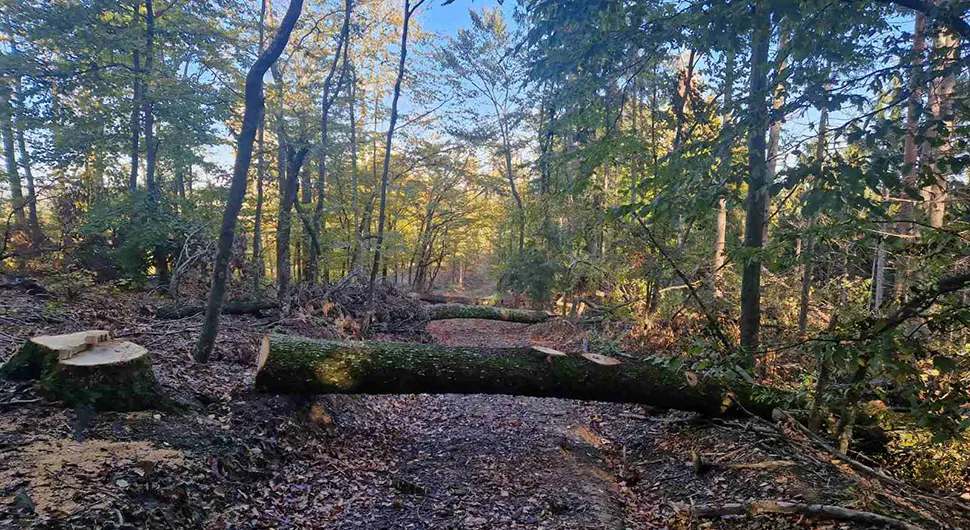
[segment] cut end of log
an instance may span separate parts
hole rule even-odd
[[[598,354],[592,353],[585,353],[580,356],[586,359],[597,364],[605,366],[615,366],[623,363],[617,359],[610,357]]]
[[[257,367],[257,371],[263,368],[269,355],[270,351],[270,335],[264,335],[261,344],[258,357]]]
[[[132,362],[148,354],[147,349],[139,345],[125,341],[109,341],[100,343],[68,359],[61,359],[60,364],[71,366],[84,366],[91,367]]]
[[[30,341],[46,349],[57,353],[59,360],[69,359],[85,351],[91,346],[110,339],[110,332],[103,330],[88,330],[64,335],[44,336],[40,336],[30,339]]]

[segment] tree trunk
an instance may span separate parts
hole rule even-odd
[[[263,76],[283,51],[302,9],[303,0],[292,0],[276,35],[266,51],[261,54],[247,74],[245,86],[244,114],[237,142],[234,166],[227,204],[217,245],[217,251],[213,266],[213,277],[206,308],[206,314],[199,340],[195,348],[194,357],[199,362],[206,362],[210,356],[218,331],[220,314],[224,299],[235,229],[245,193],[255,136],[263,111]]]
[[[904,170],[903,185],[909,188],[916,188],[919,169],[919,147],[916,142],[919,122],[919,115],[922,98],[921,80],[925,50],[925,33],[926,17],[921,13],[917,13],[915,17],[912,50],[914,57],[911,65],[909,83],[910,93],[907,101],[906,130],[903,157]],[[900,221],[897,225],[897,231],[904,247],[915,234],[914,215],[914,205],[911,199],[907,197],[900,207],[899,215]],[[907,282],[911,267],[904,252],[900,252],[894,264],[895,272],[894,298],[902,304],[907,288]]]
[[[722,297],[722,271],[725,261],[726,234],[727,224],[727,181],[730,174],[731,150],[731,117],[733,110],[733,95],[735,54],[732,49],[726,55],[724,89],[724,102],[722,112],[722,129],[717,166],[720,179],[719,185],[721,189],[718,198],[718,207],[716,215],[716,228],[712,266],[712,283],[714,296],[718,298]]]
[[[310,284],[315,284],[317,280],[321,250],[319,246],[319,238],[322,228],[326,225],[325,212],[329,116],[330,110],[338,95],[346,72],[346,48],[348,44],[350,18],[352,9],[352,0],[346,0],[342,28],[338,38],[337,47],[324,83],[321,110],[321,142],[318,163],[318,176],[316,184],[316,205],[312,223],[309,228],[314,241],[309,250],[307,277]],[[344,58],[339,77],[335,87],[333,81],[342,53]]]
[[[27,227],[33,248],[39,248],[44,241],[38,219],[35,188],[30,157],[25,138],[26,119],[25,115],[26,105],[21,76],[13,78],[13,98],[11,105],[20,159],[20,166],[23,170],[26,184]],[[19,55],[16,36],[13,31],[10,24],[9,15],[4,16],[4,29],[7,34],[11,55],[15,56]]]
[[[256,197],[251,267],[253,276],[252,295],[257,300],[260,296],[260,286],[265,273],[265,267],[262,252],[263,191],[265,172],[265,144],[264,140],[265,124],[265,112],[260,112],[257,136],[257,164]],[[260,55],[263,53],[265,44],[265,20],[268,0],[261,0],[259,20],[259,38],[258,51]]]
[[[305,146],[298,150],[291,146],[287,146],[285,175],[281,184],[277,231],[277,296],[283,315],[288,314],[290,310],[290,282],[292,273],[290,255],[290,238],[292,227],[292,209],[297,199],[299,177],[302,166],[309,149]]]
[[[749,132],[749,169],[744,247],[750,255],[743,265],[741,296],[740,343],[744,351],[746,368],[754,367],[754,356],[759,346],[760,318],[761,259],[759,255],[763,245],[763,226],[765,222],[765,206],[767,195],[766,133],[768,122],[767,58],[771,31],[769,15],[762,4],[756,3],[753,9],[752,47],[749,110],[752,115]]]
[[[129,125],[131,137],[130,152],[129,191],[134,193],[137,189],[139,166],[139,152],[140,148],[139,141],[140,137],[142,96],[140,51],[136,45],[132,51],[133,81],[132,106]],[[136,29],[140,18],[141,4],[140,0],[136,0],[134,4],[133,25]]]
[[[0,85],[0,135],[2,135],[5,166],[11,194],[11,206],[14,212],[14,218],[18,229],[26,228],[25,204],[22,187],[15,156],[15,140],[12,122],[12,109],[11,102],[12,90],[7,85]]]
[[[357,125],[355,113],[357,89],[357,79],[356,72],[352,71],[349,104],[351,164],[351,195],[353,215],[353,223],[352,228],[354,240],[352,244],[349,272],[357,272],[361,260],[362,242],[360,223],[361,214],[359,205],[358,164]]]
[[[309,395],[332,393],[407,394],[418,393],[503,394],[633,403],[718,415],[741,412],[732,404],[736,402],[753,413],[769,417],[773,407],[770,399],[752,400],[752,389],[677,369],[660,359],[619,361],[595,354],[569,355],[554,351],[529,348],[503,348],[457,347],[410,343],[353,342],[305,339],[282,335],[265,336],[259,358],[255,386],[257,392]]]
[[[814,215],[808,219],[807,229],[802,236],[805,246],[800,257],[802,264],[802,275],[799,308],[798,327],[799,333],[804,334],[807,329],[810,298],[813,276],[813,264],[815,245],[814,236],[812,232],[815,226],[816,220]],[[816,152],[816,163],[821,173],[824,164],[826,133],[828,114],[828,109],[826,104],[820,111]]]
[[[467,305],[447,303],[427,307],[428,320],[465,319],[482,319],[533,324],[542,322],[555,316],[542,311],[523,310],[481,305]]]
[[[947,173],[939,167],[939,160],[948,158],[950,153],[950,135],[953,127],[954,117],[952,98],[957,80],[953,69],[957,60],[959,42],[956,35],[943,28],[934,41],[934,53],[940,61],[936,68],[940,75],[931,85],[929,102],[933,117],[938,123],[931,128],[927,135],[935,139],[940,144],[932,150],[931,165],[935,181],[923,189],[925,216],[929,225],[934,228],[943,227],[947,195]]]
[[[384,238],[384,228],[386,217],[386,201],[393,135],[398,117],[398,102],[400,97],[402,81],[405,74],[405,68],[407,53],[407,43],[410,19],[414,12],[425,0],[419,0],[412,9],[411,0],[404,0],[404,16],[402,28],[401,47],[397,74],[394,87],[383,164],[383,168],[380,185],[380,201],[378,221],[378,229],[375,252],[368,285],[368,312],[372,311],[374,289],[382,258]]]
[[[768,242],[771,213],[771,190],[776,174],[780,148],[780,138],[783,116],[773,115],[779,113],[784,106],[786,98],[786,90],[784,84],[780,82],[774,88],[772,107],[773,114],[770,120],[770,127],[768,143],[765,202],[765,220],[762,227],[762,242]],[[781,57],[776,70],[776,77],[781,78],[786,67],[789,42],[789,35],[787,30],[782,33],[777,53]]]

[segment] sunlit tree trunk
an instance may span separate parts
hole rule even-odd
[[[404,0],[404,16],[402,28],[401,47],[397,74],[394,87],[384,156],[383,169],[380,185],[380,202],[378,220],[378,228],[374,258],[368,285],[368,313],[373,312],[374,289],[382,258],[384,238],[384,227],[386,218],[387,192],[393,136],[398,116],[398,105],[405,68],[407,53],[407,42],[410,19],[414,12],[425,0],[418,0],[412,7],[411,0]]]
[[[938,161],[950,157],[950,136],[954,120],[954,115],[952,98],[956,83],[955,69],[959,44],[957,37],[949,30],[943,28],[934,40],[934,51],[938,61],[936,68],[938,76],[931,85],[929,101],[933,119],[938,122],[927,134],[935,138],[938,145],[932,152],[930,161],[935,181],[924,188],[922,192],[927,223],[935,229],[943,226],[947,196],[947,172],[940,168]]]
[[[245,87],[244,111],[236,148],[236,154],[227,204],[222,223],[213,268],[212,286],[209,293],[202,330],[194,352],[195,359],[199,362],[206,362],[211,354],[219,328],[219,321],[225,294],[228,272],[238,215],[244,200],[254,141],[264,105],[263,96],[263,77],[285,48],[302,9],[303,0],[291,0],[286,14],[275,37],[267,49],[261,54],[247,74]]]
[[[262,233],[265,167],[265,143],[264,139],[265,127],[265,109],[260,113],[257,137],[257,163],[256,196],[251,265],[253,277],[252,293],[254,298],[260,298],[260,286],[265,273],[265,266],[262,254]],[[263,52],[265,44],[265,24],[268,0],[261,0],[260,4],[259,25],[259,40],[258,49],[260,56]]]
[[[740,341],[744,356],[744,364],[749,368],[753,367],[755,362],[754,356],[759,346],[761,307],[761,259],[759,255],[763,245],[763,226],[765,222],[765,205],[767,192],[766,133],[768,125],[768,50],[771,33],[769,15],[763,3],[756,3],[753,8],[753,18],[749,111],[751,115],[748,141],[749,159],[749,169],[744,247],[747,255],[743,263],[741,297]]]
[[[921,13],[915,14],[912,49],[913,59],[911,63],[909,83],[910,93],[907,101],[906,120],[906,131],[904,143],[903,160],[905,172],[903,178],[903,185],[909,188],[916,188],[919,169],[919,154],[920,148],[917,143],[920,108],[923,96],[922,85],[922,74],[925,50],[925,35],[926,17]],[[899,219],[896,229],[904,247],[916,235],[916,228],[913,223],[915,210],[913,201],[907,196],[902,204],[898,215]],[[908,259],[900,253],[894,264],[895,272],[894,298],[900,301],[904,298],[911,267]]]
[[[779,82],[775,87],[773,97],[771,122],[768,141],[767,166],[765,202],[765,221],[762,228],[763,232],[762,237],[763,242],[768,242],[771,216],[771,190],[777,171],[778,159],[780,155],[780,137],[784,117],[780,115],[785,104],[787,92],[783,82]],[[786,29],[782,34],[777,53],[780,57],[776,72],[776,76],[781,79],[786,68],[789,43],[789,35]]]

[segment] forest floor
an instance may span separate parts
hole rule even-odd
[[[251,391],[257,338],[268,329],[313,335],[306,322],[279,322],[278,317],[226,316],[215,362],[200,366],[189,360],[202,315],[171,321],[155,320],[149,308],[161,302],[148,295],[93,288],[72,300],[47,300],[14,290],[0,294],[0,359],[31,335],[103,328],[149,348],[162,389],[186,405],[178,410],[91,414],[38,399],[29,384],[0,383],[0,528],[210,528],[457,529],[867,528],[863,526],[782,516],[738,517],[701,522],[676,513],[671,503],[719,503],[777,499],[875,509],[879,489],[831,463],[820,453],[811,454],[749,420],[720,420],[636,406],[508,396],[419,395],[415,396],[327,396],[311,399],[257,395]],[[427,331],[437,343],[500,346],[534,344],[570,349],[575,343],[572,325],[560,322],[535,326],[485,321],[432,322]],[[714,469],[699,476],[690,464],[692,451],[723,462],[794,461],[794,466],[765,470]],[[331,330],[317,330],[319,336],[334,336]]]

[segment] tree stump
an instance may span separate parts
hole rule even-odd
[[[110,340],[108,331],[94,330],[64,335],[35,337],[26,342],[14,356],[0,368],[0,375],[12,379],[39,379],[39,389],[45,397],[62,401],[69,406],[88,405],[100,410],[137,410],[159,405],[161,399],[148,352],[144,347],[130,342]]]

